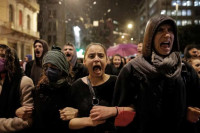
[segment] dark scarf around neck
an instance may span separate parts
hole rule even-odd
[[[181,64],[181,60],[180,53],[176,52],[172,52],[169,56],[165,57],[162,57],[153,52],[152,53],[152,59],[150,64],[143,56],[140,56],[134,59],[131,63],[132,65],[136,70],[137,71],[145,77],[145,79],[149,78],[151,79],[156,78],[160,76],[163,76],[169,78],[176,79],[181,73],[181,68],[182,68]]]

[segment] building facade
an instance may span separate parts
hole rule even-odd
[[[195,25],[200,25],[200,0],[143,0],[140,3],[139,7],[138,5],[138,16],[137,20],[138,30],[137,28],[138,34],[138,38],[143,38],[145,27],[148,20],[152,17],[159,14],[162,14],[170,16],[175,19],[178,26]]]
[[[38,0],[38,2],[40,6],[40,10],[38,18],[38,30],[40,33],[40,38],[46,40],[48,43],[50,48],[52,45],[56,45],[62,47],[66,42],[66,33],[65,14],[65,2],[62,0]]]
[[[14,48],[17,52],[18,55],[20,59],[24,59],[25,55],[29,54],[33,54],[33,43],[35,39],[39,38],[39,33],[37,30],[37,16],[39,12],[39,6],[36,0],[1,0],[0,3],[0,42],[1,44],[5,44],[9,46]]]

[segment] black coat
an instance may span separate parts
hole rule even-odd
[[[151,132],[158,133],[163,132],[161,133],[178,132],[185,131],[192,128],[188,128],[188,123],[185,126],[187,106],[193,106],[200,107],[200,95],[200,86],[197,74],[193,68],[190,65],[186,64],[187,70],[187,84],[184,80],[184,77],[180,75],[177,79],[173,80],[166,77],[159,77],[155,79],[151,79],[145,80],[143,76],[137,72],[130,62],[120,71],[122,71],[117,80],[116,85],[113,104],[119,106],[128,106],[133,105],[136,111],[136,116],[131,124],[123,129],[120,129],[117,131],[122,132],[147,133]]]
[[[41,84],[40,87],[35,89],[33,93],[34,101],[33,123],[33,131],[36,132],[53,132],[66,133],[68,130],[68,121],[64,121],[60,119],[60,115],[59,110],[64,108],[68,106],[68,101],[69,103],[68,96],[68,91],[70,86],[69,86],[67,82],[65,82],[59,86],[57,85],[51,85]]]

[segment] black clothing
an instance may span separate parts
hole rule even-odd
[[[34,132],[49,132],[68,133],[68,121],[62,121],[64,120],[60,119],[60,115],[59,110],[64,108],[68,106],[68,90],[70,86],[69,86],[67,82],[65,82],[59,85],[55,84],[48,85],[44,84],[40,84],[40,88],[36,88],[33,93],[34,95],[34,103],[33,122],[33,128]]]
[[[112,64],[107,64],[105,71],[105,73],[110,75],[114,75],[118,76],[119,73],[122,67],[117,68]]]
[[[191,67],[187,66],[191,74],[190,78],[190,82],[187,83],[189,87],[186,89],[184,81],[181,76],[177,79],[173,80],[169,78],[164,77],[159,77],[155,79],[150,79],[147,81],[145,81],[143,76],[135,71],[135,69],[130,62],[122,69],[122,73],[119,75],[116,86],[116,90],[114,100],[114,105],[122,106],[126,106],[133,105],[136,110],[136,116],[133,121],[128,127],[130,132],[141,133],[147,133],[151,132],[158,133],[180,132],[184,126],[180,125],[184,122],[188,104],[192,106],[198,107],[199,95],[198,90],[195,90],[199,84],[199,80],[196,79],[197,75],[195,71]],[[193,94],[191,94],[191,89],[194,89]],[[186,103],[187,98],[189,103]]]
[[[133,106],[137,114],[131,124],[124,128],[119,128],[118,132],[143,133],[169,133],[174,132],[179,133],[183,132],[189,133],[193,133],[194,128],[190,128],[197,125],[193,124],[190,126],[186,121],[186,115],[188,106],[195,107],[200,107],[200,85],[196,71],[191,66],[185,63],[187,70],[186,78],[183,74],[183,68],[181,64],[182,62],[180,57],[176,23],[172,18],[163,15],[159,15],[152,18],[148,21],[145,32],[144,37],[142,55],[132,60],[127,64],[123,67],[120,73],[116,82],[116,86],[114,96],[114,100],[113,104],[120,106]],[[172,41],[173,44],[168,44],[173,47],[168,55],[161,55],[154,46],[160,44],[154,44],[155,38],[157,32],[162,32],[163,36],[159,38],[160,40],[164,39]],[[172,33],[174,38],[168,36],[162,31],[158,28],[163,24],[166,24],[171,26]]]
[[[37,39],[39,40],[35,40],[34,45],[33,43],[33,47],[35,47],[36,43],[41,43],[43,47],[43,51],[41,57],[36,57],[36,52],[39,52],[38,49],[35,49],[34,54],[35,60],[33,60],[29,62],[27,62],[25,70],[25,74],[32,79],[35,86],[36,86],[41,76],[42,70],[42,60],[45,54],[47,53],[48,49],[48,45],[46,41],[41,39]]]
[[[31,73],[31,69],[33,65],[34,60],[30,60],[32,61],[27,62],[25,69],[25,72],[24,72],[26,76],[30,77]]]
[[[70,75],[72,77],[69,78],[69,82],[72,84],[73,83],[78,79],[88,75],[88,71],[86,67],[81,63],[76,62],[74,68],[73,66],[72,73],[74,74]]]
[[[79,110],[79,114],[78,117],[89,117],[90,111],[92,108],[92,96],[89,89],[88,85],[83,82],[82,79],[78,79],[78,80],[74,82],[71,88],[71,106]],[[93,86],[95,93],[96,96],[99,100],[99,105],[107,106],[111,106],[112,99],[114,88],[115,82],[117,78],[116,76],[110,76],[110,78],[104,83],[98,86]],[[108,130],[113,130],[113,124],[111,121],[107,121],[107,122],[101,125],[99,125],[95,127],[87,127],[83,129],[77,130],[75,130],[76,132],[81,133],[103,133]]]

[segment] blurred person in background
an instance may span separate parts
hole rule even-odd
[[[142,51],[143,43],[138,43],[137,48],[137,55],[135,56],[138,56],[142,54]]]
[[[25,70],[25,74],[33,80],[35,86],[36,86],[40,78],[42,71],[42,61],[43,57],[48,50],[48,45],[46,41],[41,39],[38,39],[37,41],[36,39],[33,45],[34,49],[34,60],[27,62]]]
[[[70,84],[71,84],[79,78],[81,78],[87,75],[88,75],[87,67],[86,69],[85,67],[82,63],[78,63],[77,60],[77,53],[75,48],[73,44],[69,43],[68,43],[64,45],[62,51],[65,55],[66,56],[66,60],[68,61],[70,65],[69,68],[70,73],[69,77],[70,75],[69,80]]]
[[[23,70],[25,71],[26,66],[27,62],[31,61],[32,59],[32,55],[29,54],[25,56],[23,64]]]
[[[111,63],[106,66],[105,74],[106,73],[107,74],[114,75],[118,75],[122,67],[123,67],[122,56],[118,54],[115,54],[112,58]]]
[[[192,45],[187,45],[184,50],[184,60],[186,61],[191,58],[194,57],[200,57],[199,49],[198,49],[197,45],[191,44]]]
[[[200,57],[193,57],[189,59],[188,58],[187,62],[190,63],[197,73],[200,79]]]

